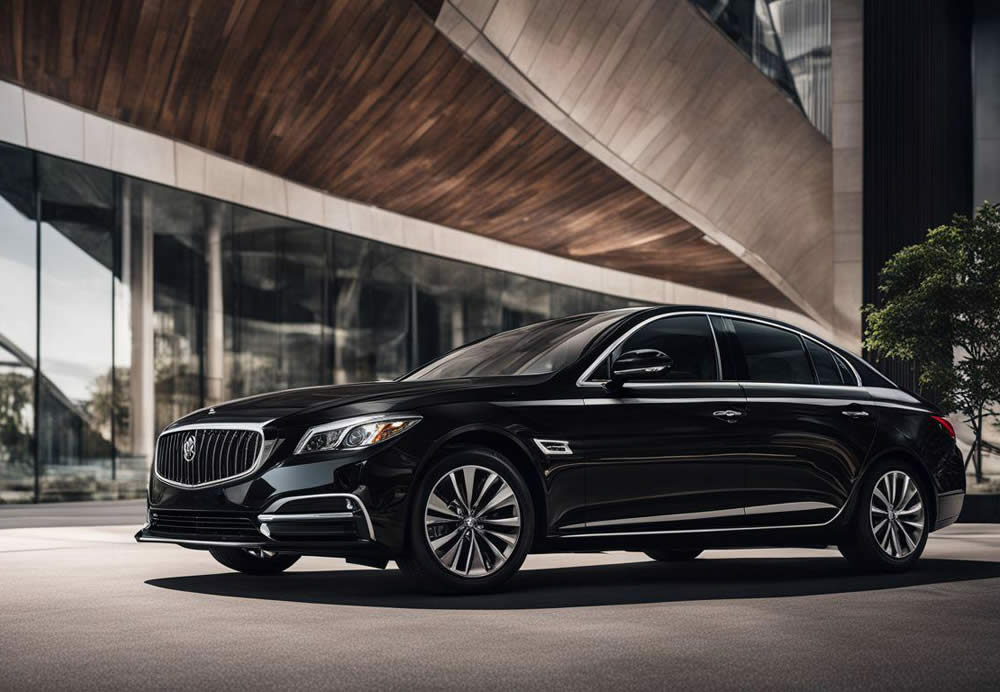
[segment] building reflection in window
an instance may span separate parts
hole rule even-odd
[[[138,496],[144,491],[156,433],[175,418],[208,404],[282,388],[394,378],[458,346],[497,332],[551,317],[624,306],[630,301],[408,250],[10,146],[0,145],[0,460],[0,501],[32,501],[37,470],[40,500]],[[38,456],[32,454],[36,417]],[[41,403],[35,412],[36,383]]]

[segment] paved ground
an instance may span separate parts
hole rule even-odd
[[[281,578],[253,578],[225,571],[206,554],[167,545],[137,545],[130,540],[135,526],[45,527],[0,530],[0,689],[23,689],[379,689],[462,688],[479,690],[558,689],[848,689],[998,689],[1000,668],[1000,525],[959,525],[932,537],[920,569],[905,576],[857,576],[832,551],[806,550],[710,552],[689,565],[668,567],[628,554],[532,557],[506,593],[486,597],[446,598],[417,594],[396,570],[378,571],[346,565],[340,560],[304,559]]]

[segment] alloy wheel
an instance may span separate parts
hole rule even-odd
[[[870,524],[876,541],[885,553],[896,560],[905,558],[916,550],[923,536],[925,529],[925,514],[920,493],[915,481],[902,470],[892,470],[884,474],[874,486],[870,503]]]
[[[463,577],[484,577],[499,569],[510,557],[516,548],[521,531],[521,511],[515,492],[504,478],[494,470],[474,465],[464,465],[449,471],[437,481],[429,494],[424,513],[425,535],[432,552],[438,561],[446,570]]]

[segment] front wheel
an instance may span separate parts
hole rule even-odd
[[[918,560],[924,549],[929,531],[928,491],[909,465],[903,462],[889,461],[878,464],[867,476],[861,485],[858,505],[848,534],[838,547],[843,555],[854,564],[865,569],[881,571],[904,571]]]
[[[440,593],[481,593],[494,590],[504,583],[519,569],[533,541],[534,527],[534,511],[529,489],[517,469],[502,455],[490,449],[476,447],[461,449],[433,463],[416,487],[408,531],[408,552],[396,562],[425,589]]]
[[[221,564],[231,569],[248,574],[257,575],[276,575],[291,567],[300,557],[296,555],[279,554],[260,549],[215,547],[209,550],[210,554]]]

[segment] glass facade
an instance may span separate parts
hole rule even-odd
[[[166,424],[189,411],[219,401],[287,387],[394,378],[458,346],[490,334],[548,318],[638,304],[631,301],[429,255],[314,226],[12,146],[0,144],[0,503],[142,496],[155,435]]]
[[[775,82],[803,111],[813,125],[829,140],[832,135],[832,97],[831,18],[830,0],[691,0],[752,60],[759,70]]]

